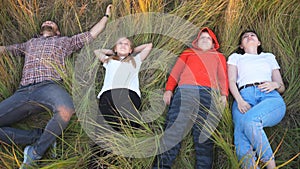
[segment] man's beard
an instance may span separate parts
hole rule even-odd
[[[45,25],[46,26],[42,26],[41,30],[41,34],[43,34],[44,31],[51,32],[53,36],[57,34],[56,33],[51,26]]]

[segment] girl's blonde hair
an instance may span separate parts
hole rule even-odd
[[[125,59],[120,60],[120,56],[118,56],[116,52],[115,51],[115,50],[117,43],[113,46],[112,50],[114,53],[111,57],[110,55],[107,59],[106,58],[104,62],[107,62],[112,59],[114,60],[118,60],[122,62],[131,62],[134,68],[136,68],[136,63],[132,55],[131,56],[132,52],[128,54],[129,55],[124,58]],[[130,44],[130,48],[133,52],[134,46],[134,45],[131,39],[130,39],[126,37],[122,37],[118,39],[117,42],[121,39],[125,38],[125,39],[129,40]]]

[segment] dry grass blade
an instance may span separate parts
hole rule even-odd
[[[68,127],[58,141],[57,151],[59,155],[56,159],[51,158],[51,149],[45,156],[39,167],[44,168],[86,168],[89,159],[91,139],[87,136],[89,131],[84,129],[85,125],[97,125],[93,123],[81,123],[95,116],[90,116],[97,107],[96,97],[91,104],[91,97],[96,95],[102,86],[104,71],[89,50],[96,48],[108,47],[118,36],[131,35],[136,45],[148,42],[152,42],[155,48],[143,65],[144,69],[140,73],[140,84],[142,93],[143,109],[152,117],[152,113],[159,116],[155,121],[148,123],[140,122],[144,129],[135,131],[129,128],[123,136],[144,138],[161,134],[164,128],[165,114],[166,107],[160,103],[162,95],[157,90],[163,91],[164,86],[170,70],[178,56],[191,42],[200,28],[207,25],[216,32],[221,45],[221,51],[228,57],[237,47],[239,34],[244,30],[249,28],[257,31],[262,39],[263,48],[267,51],[274,53],[281,67],[281,71],[287,89],[283,96],[287,104],[287,112],[284,120],[276,128],[276,134],[271,130],[267,130],[267,134],[272,134],[272,147],[276,147],[276,158],[279,168],[291,169],[299,167],[299,151],[300,143],[299,139],[300,83],[299,75],[300,71],[300,61],[299,57],[300,43],[300,3],[296,0],[283,1],[255,0],[248,1],[244,0],[169,0],[104,0],[100,1],[78,0],[58,0],[40,1],[2,0],[0,15],[0,45],[6,45],[24,42],[39,33],[40,24],[46,20],[54,20],[59,24],[62,34],[69,36],[80,32],[89,30],[103,15],[107,4],[113,3],[113,11],[109,22],[114,26],[109,26],[96,42],[96,46],[91,46],[84,59],[90,64],[82,66],[88,71],[77,74],[76,63],[81,57],[78,52],[66,60],[67,72],[58,71],[63,77],[67,89],[71,94],[81,93],[82,97],[73,99],[82,102],[77,108],[77,116],[73,117]],[[217,150],[214,168],[236,168],[240,165],[235,155],[233,140],[233,126],[231,118],[230,105],[233,99],[230,98],[229,106],[224,112],[218,126],[213,135]],[[0,54],[0,101],[10,96],[18,88],[24,59],[6,54]],[[100,159],[108,165],[112,160],[117,163],[111,164],[111,168],[134,168],[138,169],[151,168],[154,157],[135,159],[130,159],[114,155]],[[22,157],[22,146],[18,147],[0,144],[0,168],[19,168]],[[174,168],[193,168],[194,162],[193,138],[189,135],[183,140],[181,152],[175,163]],[[140,142],[123,149],[119,139],[111,138],[104,138],[121,151],[132,151],[148,142]],[[182,19],[182,22],[170,22],[171,18],[154,18],[152,14],[145,17],[149,12],[156,12],[167,13]],[[84,77],[88,77],[93,81],[85,81]],[[153,144],[160,145],[155,138]],[[82,90],[81,86],[87,86],[86,90]],[[95,86],[88,85],[95,82]],[[173,36],[164,36],[169,33]],[[118,23],[122,18],[124,22]],[[192,25],[198,30],[192,29]],[[74,82],[76,78],[80,79]]]

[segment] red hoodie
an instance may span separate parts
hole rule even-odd
[[[219,44],[215,35],[209,28],[205,27],[205,28],[201,29],[196,39],[192,43],[192,48],[187,49],[182,52],[174,66],[168,79],[166,86],[166,90],[174,91],[177,86],[186,85],[206,86],[215,89],[220,90],[221,95],[228,96],[228,83],[226,61],[225,56],[216,50],[219,49]],[[203,31],[208,32],[213,40],[214,45],[214,49],[207,51],[202,51],[197,45],[198,40],[200,36]]]

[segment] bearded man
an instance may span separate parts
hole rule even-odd
[[[25,60],[20,85],[16,92],[11,96],[0,103],[0,141],[9,144],[18,144],[27,145],[24,150],[24,160],[21,166],[22,169],[33,166],[37,160],[41,159],[44,154],[47,150],[55,141],[57,137],[61,135],[63,131],[67,126],[75,110],[72,99],[68,92],[61,86],[62,78],[58,72],[65,72],[65,58],[83,47],[94,39],[104,30],[109,17],[111,13],[111,5],[106,7],[106,12],[102,19],[92,27],[90,31],[71,36],[72,37],[60,36],[60,32],[56,23],[52,21],[45,21],[41,26],[41,32],[39,36],[31,39],[23,43],[6,46],[0,46],[0,53],[9,52],[14,56],[24,56]],[[13,128],[10,126],[30,115],[44,111],[46,107],[54,113],[44,129],[25,130]]]

